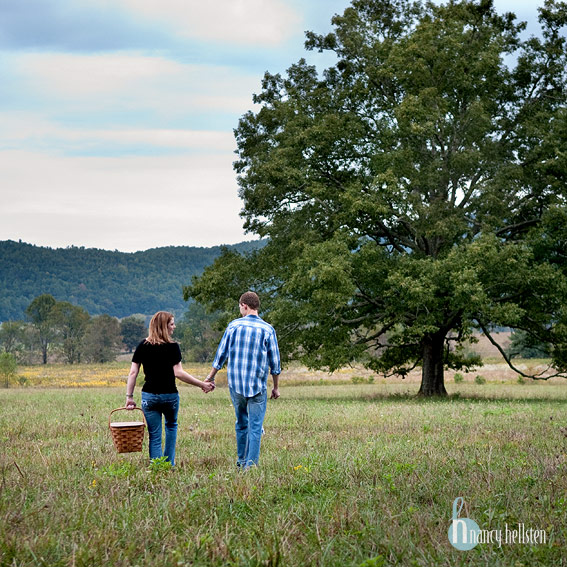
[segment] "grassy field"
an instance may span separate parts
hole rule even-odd
[[[192,387],[182,387],[176,470],[164,471],[148,466],[146,437],[143,453],[116,454],[108,428],[108,413],[123,403],[124,365],[115,365],[116,383],[122,387],[64,388],[63,377],[57,388],[40,388],[41,380],[28,374],[28,387],[0,390],[0,566],[183,566],[187,565],[328,566],[552,566],[567,566],[567,384],[447,383],[451,396],[445,400],[416,399],[417,383],[360,383],[366,376],[347,376],[322,386],[319,377],[295,375],[281,383],[282,399],[269,402],[260,467],[244,475],[235,470],[234,415],[225,386],[206,396]],[[451,547],[448,537],[454,499],[460,496],[466,501],[460,516],[471,518],[484,530],[517,530],[519,525],[545,532],[546,543],[482,543],[468,552]],[[114,380],[101,372],[91,381]],[[88,384],[87,370],[75,382]]]

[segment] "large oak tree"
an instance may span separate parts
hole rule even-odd
[[[265,314],[278,329],[282,350],[314,367],[334,369],[356,360],[379,372],[405,374],[418,365],[422,367],[422,395],[445,394],[444,369],[469,367],[479,361],[466,356],[462,347],[478,329],[492,338],[491,330],[498,325],[523,330],[539,342],[550,343],[554,366],[559,372],[567,369],[566,342],[567,279],[565,266],[567,169],[566,42],[567,4],[549,0],[539,9],[540,35],[526,39],[525,26],[511,14],[497,14],[491,0],[450,2],[440,5],[402,0],[356,0],[340,15],[333,17],[334,31],[325,36],[307,32],[306,49],[334,52],[337,63],[321,72],[301,59],[284,75],[266,73],[260,94],[253,96],[260,109],[243,115],[235,132],[239,157],[234,166],[238,174],[246,229],[268,239],[262,250],[243,256],[227,251],[184,292],[215,309],[229,309],[242,291],[251,286],[265,299]]]

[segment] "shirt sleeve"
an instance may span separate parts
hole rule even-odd
[[[281,372],[281,365],[279,349],[276,334],[274,329],[270,335],[268,346],[268,359],[270,367],[270,373],[273,375],[279,375]]]
[[[144,345],[144,344],[143,340],[142,342],[138,344],[133,355],[132,360],[133,363],[141,364],[143,359],[142,353]]]
[[[172,350],[172,365],[174,366],[178,364],[178,363],[182,361],[182,356],[180,346],[178,343],[172,343],[174,344],[174,348]]]
[[[230,327],[225,330],[225,331],[217,349],[217,351],[213,363],[213,367],[217,369],[217,370],[221,370],[225,363],[228,357],[229,351],[229,345]]]

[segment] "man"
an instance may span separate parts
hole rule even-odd
[[[257,293],[249,291],[240,296],[239,306],[242,317],[231,322],[226,329],[218,347],[212,368],[206,380],[213,383],[216,374],[228,359],[227,372],[229,389],[236,416],[237,466],[245,470],[254,465],[258,465],[263,424],[267,403],[267,389],[268,373],[272,374],[273,384],[271,398],[276,399],[280,397],[279,389],[280,357],[275,329],[258,316],[260,302]]]

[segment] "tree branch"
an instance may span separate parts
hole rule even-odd
[[[360,338],[354,342],[358,345],[362,344],[366,344],[379,338],[383,335],[394,326],[394,323],[389,323],[385,325],[378,331],[369,336],[361,336],[355,329],[355,334]],[[383,345],[377,345],[378,349]]]
[[[519,229],[526,228],[536,225],[538,223],[538,219],[531,219],[525,221],[504,227],[496,231],[495,234],[498,236],[502,235],[510,231],[515,231]]]
[[[489,340],[498,350],[510,368],[521,376],[537,380],[547,380],[554,377],[560,377],[567,378],[567,374],[560,372],[545,376],[544,375],[552,366],[548,364],[547,368],[538,374],[526,374],[518,368],[514,366],[510,358],[506,354],[504,350],[492,336],[486,327],[477,319],[475,320],[485,335]]]

